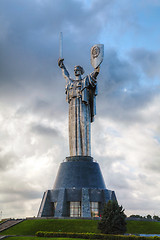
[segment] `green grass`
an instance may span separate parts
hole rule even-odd
[[[0,235],[22,235],[26,236],[27,235],[34,236],[37,231],[59,232],[71,232],[84,233],[88,232],[93,233],[97,233],[101,232],[97,229],[97,225],[98,221],[97,220],[93,220],[75,219],[74,220],[68,219],[34,219],[30,220],[27,220],[22,222],[17,225],[14,226],[7,230],[0,233]],[[160,234],[160,222],[135,221],[127,221],[127,233],[136,234]],[[35,238],[33,239],[37,239],[39,238]],[[12,240],[14,240],[13,237]]]
[[[48,240],[46,239],[53,240],[57,240],[55,239],[60,240],[84,240],[86,239],[81,239],[77,238],[79,239],[75,238],[49,238],[35,237],[8,237],[7,240]]]
[[[140,221],[127,221],[127,233],[148,234],[160,234],[160,222],[156,222]]]
[[[9,237],[5,239],[10,240],[48,240],[46,239],[51,240],[57,240],[55,239],[60,240],[84,240],[86,239],[81,239],[77,238],[79,239],[75,238],[49,238],[35,237]]]
[[[96,233],[100,232],[97,228],[97,221],[95,220],[73,219],[75,220],[65,219],[34,219],[32,220],[27,220],[20,223],[14,226],[7,230],[0,233],[2,235],[36,235],[34,234],[38,231],[59,232],[75,232],[79,233],[86,232],[91,232]]]

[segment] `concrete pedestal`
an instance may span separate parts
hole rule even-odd
[[[91,205],[90,207],[91,202],[98,202],[99,208],[99,216],[101,215],[105,203],[106,203],[110,200],[117,200],[114,191],[106,189],[104,181],[101,173],[100,168],[98,163],[93,161],[93,158],[88,156],[76,156],[74,157],[67,157],[65,162],[61,163],[56,179],[55,183],[52,190],[48,190],[44,193],[38,214],[38,217],[54,217],[58,218],[65,217],[70,217],[70,202],[80,202],[80,210],[81,212],[80,217],[85,218],[91,218]]]

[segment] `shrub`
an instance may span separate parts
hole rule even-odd
[[[40,231],[36,233],[37,238],[38,237],[51,237],[72,238],[90,239],[96,239],[113,240],[153,240],[160,240],[160,238],[158,237],[152,237],[154,238],[149,237],[145,237],[129,235],[119,235],[103,234],[85,233],[78,233],[60,232],[44,232]]]
[[[126,223],[125,218],[126,220],[126,215],[124,214],[124,210],[121,205],[120,207],[117,202],[118,201],[108,201],[108,202],[105,206],[103,212],[102,217],[99,223],[98,224],[98,229],[100,229],[102,233],[109,234],[124,234],[126,231]]]

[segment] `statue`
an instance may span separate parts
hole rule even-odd
[[[97,77],[100,70],[100,65],[103,59],[103,45],[101,44],[94,45],[91,49],[91,63],[94,69],[92,73],[82,78],[84,71],[81,66],[75,66],[74,69],[75,79],[71,78],[65,66],[62,51],[62,32],[60,35],[60,56],[58,62],[58,64],[62,71],[63,75],[66,80],[66,99],[69,104],[69,139],[70,155],[61,164],[54,184],[53,189],[45,191],[41,203],[38,214],[38,217],[47,217],[64,218],[62,217],[91,219],[93,217],[97,217],[101,216],[103,208],[108,201],[117,201],[114,191],[106,189],[105,183],[98,163],[94,161],[93,157],[91,155],[91,139],[90,141],[91,124],[94,120],[96,112],[97,81]]]
[[[62,71],[63,76],[66,80],[66,86],[65,90],[66,96],[66,100],[69,104],[69,142],[70,156],[91,156],[91,140],[90,136],[91,128],[91,124],[94,120],[94,116],[96,115],[96,107],[97,85],[97,77],[100,70],[99,66],[103,59],[101,59],[99,63],[95,63],[94,59],[97,54],[97,48],[100,52],[100,48],[96,45],[96,49],[94,45],[91,50],[91,56],[93,56],[93,60],[91,57],[91,62],[94,63],[94,71],[90,74],[82,78],[84,71],[81,66],[75,66],[74,69],[75,79],[71,79],[69,73],[66,68],[64,64],[64,59],[60,57],[58,61],[58,64]]]

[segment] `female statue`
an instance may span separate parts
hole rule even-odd
[[[82,78],[84,71],[81,66],[75,66],[74,68],[75,80],[71,79],[68,71],[63,63],[64,59],[60,58],[59,57],[58,64],[62,71],[63,75],[66,80],[66,99],[69,104],[69,140],[70,156],[91,156],[91,149],[90,130],[91,124],[94,120],[94,116],[96,113],[96,105],[95,98],[97,94],[97,81],[96,79],[99,73],[100,69],[99,67],[95,68],[92,73]]]

